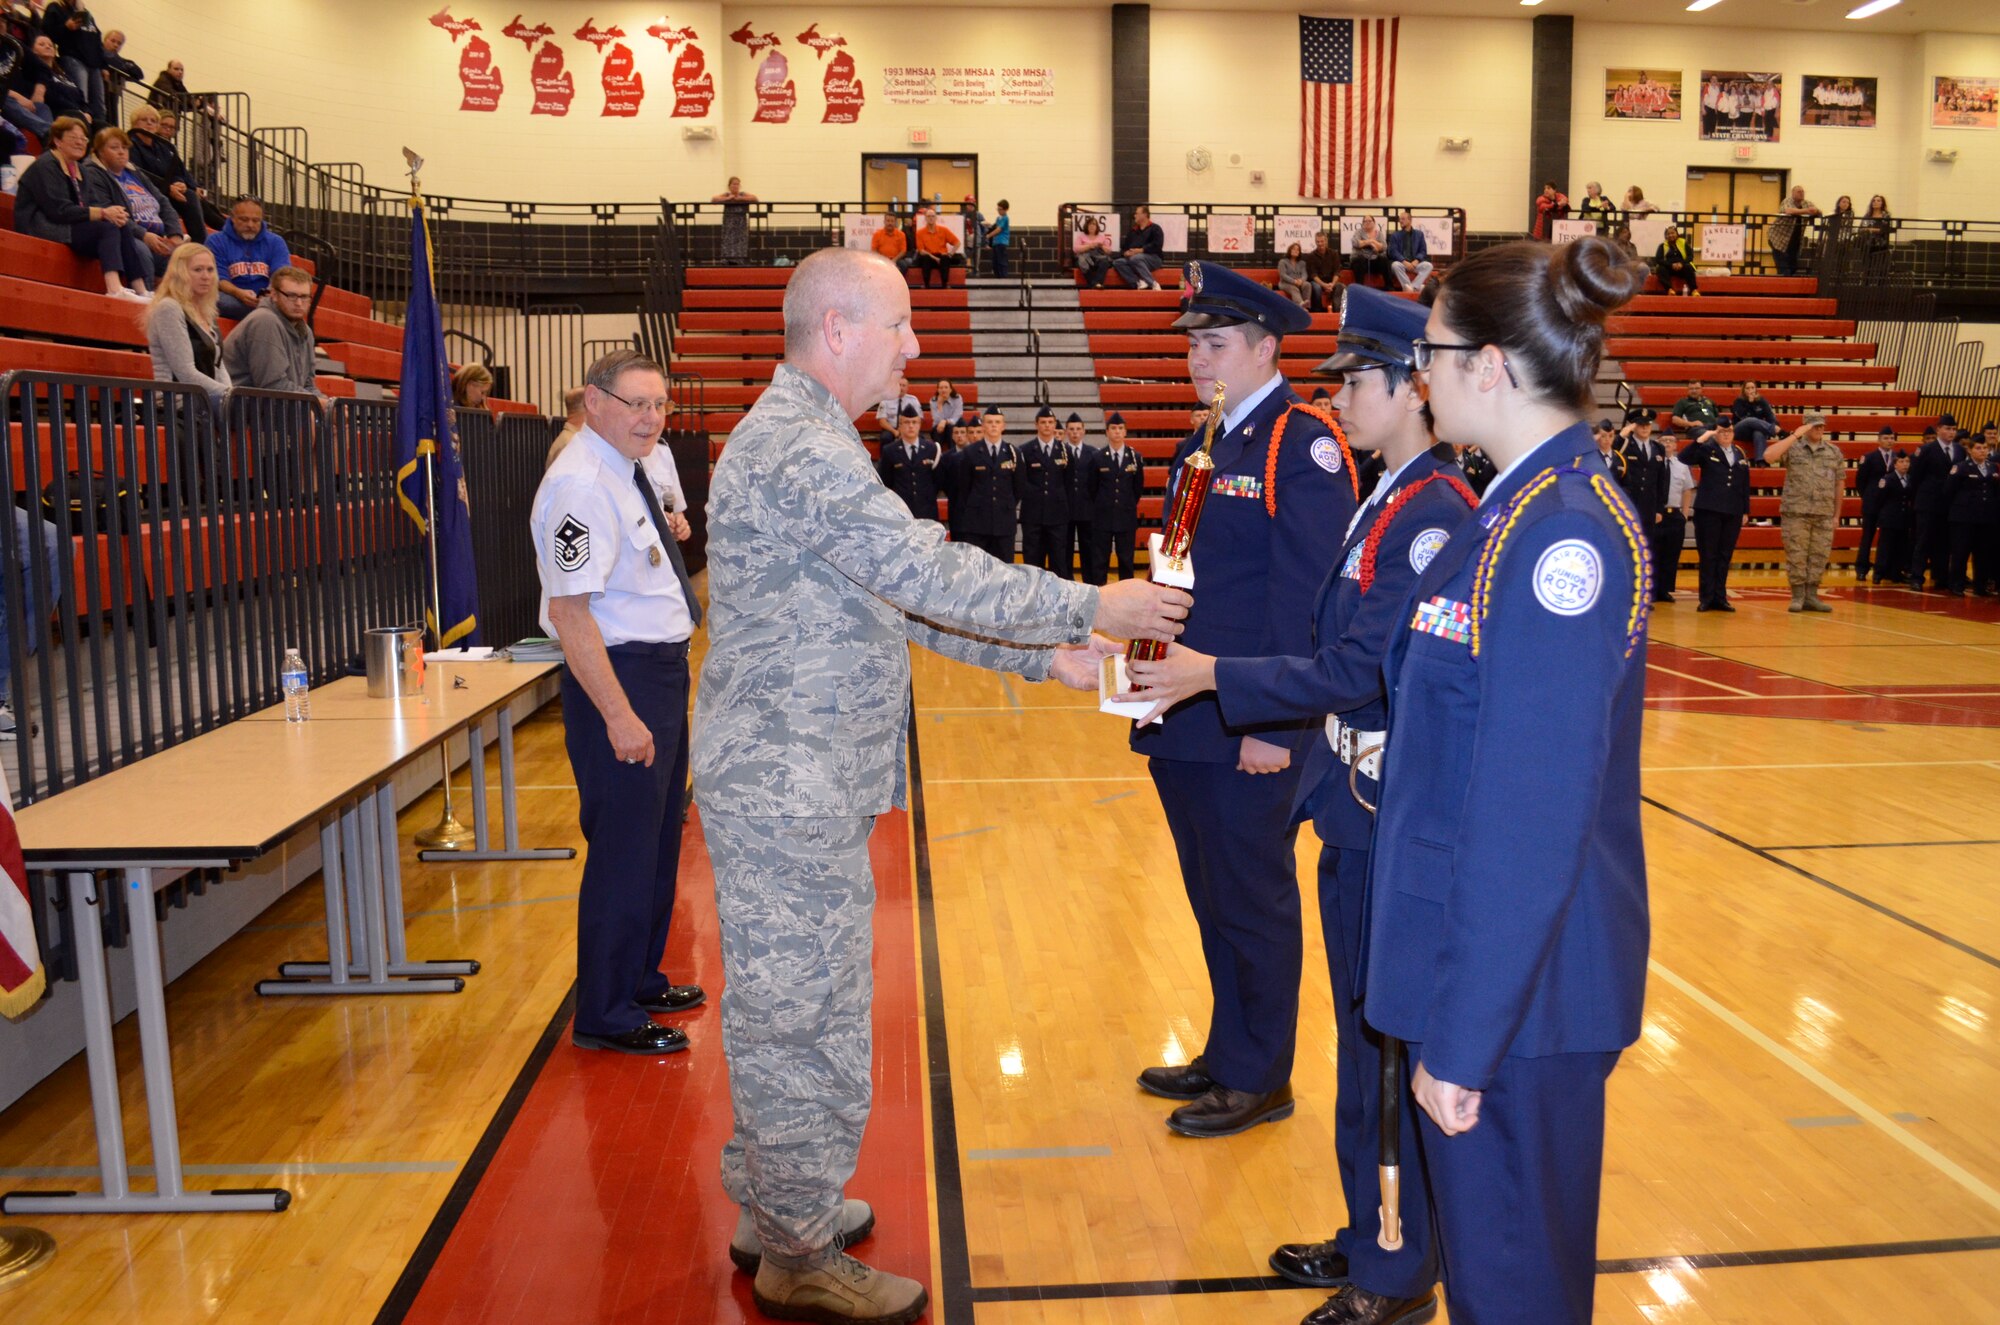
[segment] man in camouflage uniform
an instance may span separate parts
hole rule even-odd
[[[726,986],[720,1007],[736,1128],[721,1159],[724,1188],[745,1211],[730,1250],[739,1267],[756,1268],[754,1299],[766,1313],[811,1320],[914,1321],[928,1301],[920,1283],[871,1269],[842,1252],[874,1225],[866,1203],[843,1200],[870,1106],[871,915],[874,896],[867,844],[875,815],[904,804],[904,743],[911,710],[908,640],[972,664],[1092,689],[1108,640],[1075,649],[1098,629],[1117,637],[1171,638],[1190,599],[1142,580],[1101,589],[999,561],[913,516],[878,480],[851,420],[869,408],[917,348],[906,284],[892,264],[870,253],[831,248],[808,257],[792,275],[785,294],[786,364],[732,435],[712,478],[709,502],[710,643],[695,711],[694,780],[716,882]]]
[[[1818,597],[1818,590],[1829,561],[1847,475],[1846,460],[1838,446],[1825,438],[1825,417],[1817,412],[1806,414],[1800,429],[1770,445],[1765,454],[1765,463],[1778,464],[1787,470],[1780,510],[1780,527],[1792,592],[1791,612],[1832,612],[1832,608]]]

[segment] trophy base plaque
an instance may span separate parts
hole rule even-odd
[[[1135,696],[1123,655],[1113,655],[1102,660],[1100,674],[1100,711],[1134,721],[1142,719],[1154,706],[1154,700]],[[1191,592],[1195,584],[1190,557],[1170,558],[1162,553],[1162,534],[1155,532],[1149,536],[1149,575],[1153,582]],[[1153,723],[1163,722],[1162,716],[1151,719]]]

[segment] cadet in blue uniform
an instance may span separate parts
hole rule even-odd
[[[1373,1026],[1406,1042],[1453,1325],[1570,1325],[1591,1319],[1607,1077],[1640,1029],[1649,934],[1638,778],[1651,560],[1644,529],[1616,479],[1604,472],[1583,419],[1602,352],[1605,318],[1639,290],[1645,272],[1601,239],[1557,247],[1521,241],[1474,253],[1446,274],[1417,355],[1440,437],[1483,447],[1500,468],[1477,513],[1420,574],[1385,659],[1390,719],[1370,890],[1364,1014]]]
[[[981,414],[981,438],[953,452],[947,500],[953,539],[977,545],[1003,561],[1011,562],[1014,557],[1017,511],[1021,490],[1020,455],[1004,440],[1005,418],[996,406]]]
[[[1306,1325],[1378,1325],[1429,1320],[1436,1314],[1437,1267],[1414,1108],[1401,1113],[1403,1247],[1391,1254],[1378,1246],[1381,1036],[1363,1025],[1359,983],[1372,816],[1357,797],[1376,803],[1386,711],[1380,661],[1388,641],[1403,622],[1410,585],[1466,520],[1477,499],[1431,432],[1421,394],[1412,382],[1412,345],[1423,333],[1427,308],[1356,284],[1345,289],[1338,353],[1318,369],[1346,380],[1334,402],[1355,452],[1381,456],[1383,479],[1346,528],[1335,568],[1321,587],[1314,614],[1313,657],[1214,658],[1176,644],[1161,661],[1130,663],[1132,677],[1171,702],[1212,688],[1226,722],[1245,724],[1325,718],[1325,737],[1312,740],[1293,805],[1293,821],[1311,816],[1320,841],[1319,898],[1338,1034],[1335,1148],[1349,1223],[1330,1240],[1278,1247],[1270,1263],[1284,1278],[1340,1290],[1306,1318]]]
[[[1071,535],[1063,554],[1066,566],[1074,567],[1074,574],[1088,582],[1089,550],[1092,533],[1092,513],[1089,484],[1095,450],[1086,443],[1086,424],[1079,413],[1072,412],[1064,422],[1064,442],[1069,460]]]
[[[1072,578],[1068,566],[1071,514],[1071,466],[1067,448],[1057,436],[1057,420],[1052,410],[1043,405],[1035,416],[1036,438],[1021,448],[1020,520],[1023,561],[1027,565],[1045,568],[1064,578]]]
[[[882,443],[876,469],[884,484],[901,499],[915,518],[937,522],[938,470],[942,455],[938,442],[921,433],[921,417],[915,407],[905,404],[898,419],[894,438]]]
[[[1127,425],[1121,414],[1114,412],[1106,417],[1107,445],[1101,450],[1090,452],[1090,466],[1086,474],[1086,492],[1090,514],[1090,543],[1086,561],[1086,580],[1100,586],[1107,584],[1112,556],[1115,550],[1121,580],[1136,576],[1135,548],[1139,501],[1144,485],[1144,460],[1126,444]]]
[[[677,543],[688,534],[684,515],[666,516],[660,496],[678,489],[671,455],[658,442],[670,404],[661,368],[632,350],[607,354],[589,369],[584,404],[587,424],[547,471],[532,506],[531,530],[542,587],[541,625],[563,644],[562,710],[587,849],[579,891],[575,1044],[646,1055],[687,1049],[684,1032],[652,1022],[649,1014],[683,1011],[704,1001],[699,987],[672,985],[660,971],[675,897],[688,767],[688,641],[701,616]]]
[[[1303,943],[1291,807],[1305,749],[1320,736],[1318,726],[1297,720],[1242,725],[1228,719],[1212,697],[1181,702],[1160,723],[1135,726],[1131,747],[1146,756],[1176,847],[1211,982],[1213,1008],[1205,1049],[1190,1065],[1146,1068],[1139,1084],[1153,1094],[1189,1102],[1172,1112],[1167,1125],[1184,1136],[1226,1136],[1292,1114],[1291,1085]],[[1278,372],[1280,336],[1308,328],[1311,316],[1288,299],[1225,268],[1197,261],[1185,269],[1185,312],[1173,325],[1187,330],[1189,371],[1199,398],[1208,399],[1219,381],[1227,392],[1214,446],[1210,494],[1191,549],[1196,598],[1183,637],[1190,647],[1210,655],[1311,655],[1313,604],[1357,503],[1353,460],[1329,415],[1308,408]],[[1203,437],[1197,430],[1177,448],[1173,482]]]
[[[2000,527],[2000,479],[1989,453],[1989,445],[1984,434],[1974,436],[1969,445],[1970,459],[1953,466],[1948,476],[1948,515],[1951,541],[1946,583],[1948,591],[1964,595],[1990,596],[1996,577],[1993,542],[1995,529]]]
[[[1737,424],[1734,433],[1727,427],[1708,430],[1682,448],[1677,459],[1698,472],[1694,511],[1699,567],[1698,611],[1735,611],[1728,598],[1727,583],[1734,551],[1749,504],[1751,456],[1746,448],[1758,431],[1748,424]]]

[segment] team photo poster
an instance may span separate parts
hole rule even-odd
[[[1682,76],[1679,70],[1665,71],[1624,68],[1608,68],[1605,72],[1605,118],[1610,119],[1664,120],[1679,121],[1682,116]]]
[[[1878,85],[1876,78],[1840,76],[1804,75],[1801,81],[1801,125],[1827,127],[1871,128],[1876,126]]]
[[[2000,115],[1996,115],[1996,98],[2000,98],[2000,78],[1934,77],[1931,124],[1936,127],[1993,129],[2000,126]]]
[[[1701,104],[1700,139],[1710,141],[1751,142],[1777,142],[1780,137],[1780,117],[1782,97],[1782,75],[1773,73],[1704,70],[1701,75]]]

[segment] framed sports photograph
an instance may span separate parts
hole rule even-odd
[[[1773,73],[1704,70],[1701,75],[1700,139],[1707,141],[1742,142],[1779,142],[1782,95],[1782,74]]]
[[[1800,124],[1812,127],[1872,128],[1876,126],[1878,81],[1870,77],[1812,75],[1802,75],[1800,93]]]
[[[1654,70],[1630,68],[1607,68],[1605,72],[1605,119],[1616,119],[1679,121],[1682,117],[1682,75],[1680,70]]]
[[[1996,114],[1996,98],[2000,98],[2000,79],[1988,78],[1938,76],[1933,79],[1931,127],[1995,129],[2000,126],[2000,114]]]

